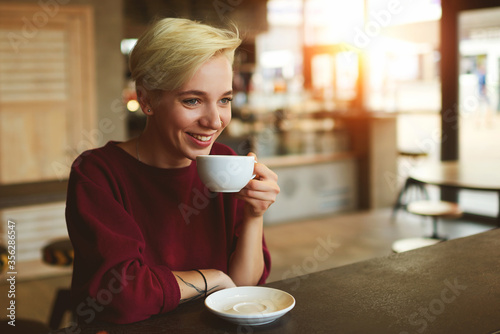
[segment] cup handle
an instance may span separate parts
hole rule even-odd
[[[251,178],[252,179],[254,179],[256,176],[256,174],[253,174]],[[254,158],[254,165],[257,164],[257,160],[256,162],[255,157]]]

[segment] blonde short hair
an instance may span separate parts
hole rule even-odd
[[[205,62],[215,55],[224,54],[232,65],[235,50],[241,43],[238,32],[217,28],[186,19],[174,18],[166,18],[157,21],[146,30],[138,40],[130,55],[129,65],[132,77],[136,82],[136,86],[144,87],[147,91],[160,90],[173,90],[177,89],[190,80],[201,66]]]

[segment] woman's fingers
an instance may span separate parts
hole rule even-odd
[[[262,180],[264,179],[271,180],[277,183],[278,177],[276,173],[275,173],[265,165],[261,163],[255,163],[254,170],[254,174],[256,174],[259,179]]]
[[[236,196],[240,199],[244,200],[250,207],[253,215],[263,215],[266,210],[275,202],[280,189],[278,183],[277,184],[278,176],[266,166],[260,163],[256,163],[254,169],[254,173],[258,176],[249,182]]]
[[[246,187],[242,189],[239,194],[251,198],[265,200],[270,200],[274,201],[276,197],[280,190],[278,184],[274,182],[270,181],[254,179],[249,182]]]

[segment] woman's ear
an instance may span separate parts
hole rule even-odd
[[[145,115],[149,116],[153,114],[153,111],[151,107],[151,98],[149,93],[148,95],[148,91],[145,88],[141,86],[137,86],[136,91],[137,95],[137,99],[140,105],[142,110]]]

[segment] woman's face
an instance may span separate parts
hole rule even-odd
[[[173,166],[187,166],[199,155],[209,153],[214,142],[231,119],[232,81],[232,67],[225,56],[220,55],[210,59],[200,67],[191,80],[177,90],[164,92],[155,106],[152,117],[164,152],[169,163]]]

